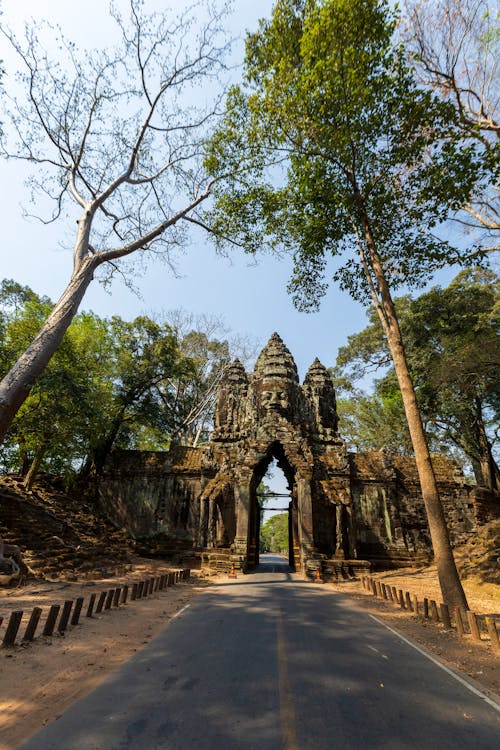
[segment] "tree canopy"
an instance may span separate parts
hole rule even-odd
[[[494,454],[500,415],[500,394],[498,380],[500,365],[500,344],[498,336],[499,282],[494,272],[482,269],[472,269],[460,273],[447,288],[436,287],[415,299],[407,296],[396,301],[412,374],[427,432],[434,450],[459,449],[471,463],[478,484],[494,489],[500,488],[500,477]],[[398,451],[407,452],[408,442],[402,429],[396,430],[391,414],[402,413],[402,403],[392,367],[378,382],[373,396],[357,396],[346,402],[340,401],[340,410],[345,403],[346,411],[343,418],[351,428],[351,438],[364,448],[372,441],[372,447],[391,446],[391,440],[400,446]],[[349,337],[348,344],[339,351],[334,374],[339,385],[345,390],[368,372],[390,366],[390,355],[378,318],[372,309],[370,316],[370,325],[359,333]]]
[[[29,484],[38,469],[70,475],[76,471],[99,472],[113,447],[159,450],[168,448],[172,440],[192,444],[212,422],[211,400],[206,398],[231,357],[244,354],[232,340],[214,336],[220,329],[214,324],[202,326],[202,322],[187,318],[196,328],[180,330],[173,325],[142,316],[126,321],[117,316],[104,320],[92,313],[84,312],[75,316],[59,347],[17,414],[2,450],[3,469],[20,470]],[[53,304],[50,300],[11,280],[3,280],[0,289],[0,361],[5,369],[14,361]]]

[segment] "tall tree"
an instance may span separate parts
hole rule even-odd
[[[412,441],[444,600],[453,605],[467,605],[458,576],[391,291],[403,282],[417,284],[427,279],[432,270],[456,258],[458,253],[428,231],[455,205],[462,204],[482,174],[475,143],[455,148],[456,109],[416,85],[401,48],[393,43],[397,17],[386,0],[277,0],[270,20],[261,20],[258,32],[248,37],[245,65],[246,84],[232,90],[225,119],[212,142],[207,164],[215,177],[229,173],[215,188],[217,204],[208,218],[215,230],[254,251],[265,243],[292,251],[295,263],[290,290],[300,308],[313,309],[326,289],[324,274],[330,254],[338,259],[334,279],[364,304],[370,298],[380,319],[399,382]],[[249,166],[243,179],[230,170],[244,159]]]
[[[57,352],[35,385],[13,421],[6,447],[10,466],[15,459],[29,489],[40,466],[56,472],[67,472],[85,456],[91,415],[95,413],[97,404],[93,402],[96,392],[96,369],[91,366],[94,354],[103,341],[101,321],[87,313],[76,317],[67,332]],[[32,290],[10,281],[3,281],[0,295],[0,314],[4,322],[0,353],[1,360],[7,368],[30,341],[51,309],[52,303],[48,298],[39,298]],[[99,377],[103,377],[102,368]]]
[[[116,443],[121,441],[122,447],[130,447],[143,426],[154,429],[165,436],[173,433],[178,418],[174,392],[169,383],[180,379],[188,383],[194,376],[194,363],[181,352],[176,334],[168,325],[161,325],[147,317],[141,316],[130,322],[114,317],[109,324],[110,351],[108,360],[105,364],[106,376],[101,375],[101,387],[100,410],[96,408],[89,443],[89,454],[85,471],[100,473],[109,454]]]
[[[498,3],[490,0],[420,0],[405,3],[405,17],[402,26],[405,41],[420,82],[456,107],[458,126],[464,142],[474,139],[482,156],[485,173],[491,177],[478,183],[477,187],[453,217],[471,231],[480,230],[483,243],[492,242],[492,248],[499,249],[500,213],[498,206],[498,190],[500,135],[500,89],[499,82],[500,32]]]
[[[216,112],[217,100],[201,109],[185,98],[185,91],[197,85],[201,88],[221,70],[224,47],[220,25],[221,14],[210,5],[196,7],[174,19],[162,14],[144,15],[142,2],[131,0],[128,21],[112,10],[120,41],[115,49],[100,52],[80,51],[48,27],[29,26],[21,43],[3,26],[0,31],[11,44],[22,64],[26,98],[2,95],[10,125],[0,143],[0,153],[8,158],[23,159],[37,167],[32,184],[55,201],[54,218],[58,218],[68,199],[80,212],[73,253],[73,270],[68,285],[37,335],[0,383],[0,441],[4,437],[20,405],[58,347],[92,279],[100,271],[108,276],[118,269],[117,261],[135,253],[156,253],[170,262],[172,250],[184,243],[186,222],[193,221],[193,210],[210,196],[212,182],[201,167],[198,159],[207,125]],[[61,59],[50,59],[41,40],[43,29],[50,36],[52,50],[60,49]]]
[[[499,283],[496,274],[483,268],[461,272],[447,288],[436,287],[412,301],[409,296],[395,300],[407,349],[409,363],[426,429],[436,448],[455,446],[469,458],[477,483],[493,490],[500,489],[500,475],[493,451],[500,415],[500,393],[498,379],[500,364],[500,341],[498,335]],[[340,384],[353,382],[375,369],[390,366],[390,354],[376,312],[371,310],[370,325],[358,334],[350,336],[347,345],[339,350],[335,375]],[[397,395],[393,392],[394,370],[377,382],[375,398],[390,395],[397,405]],[[380,420],[378,436],[376,431],[370,436],[375,440],[382,439],[385,426]],[[363,397],[357,407],[358,412],[364,403]]]

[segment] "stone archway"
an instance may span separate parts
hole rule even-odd
[[[278,468],[282,471],[285,477],[290,497],[288,512],[289,522],[289,537],[288,552],[289,564],[292,569],[296,568],[296,564],[294,548],[298,548],[296,486],[296,471],[290,463],[283,446],[276,440],[268,448],[254,468],[250,485],[249,521],[248,525],[249,531],[247,550],[247,564],[250,569],[259,563],[259,548],[261,521],[261,510],[259,506],[257,490],[274,458],[277,462]]]
[[[206,519],[206,502],[214,508],[223,491],[232,495],[234,527],[226,536],[232,537],[229,547],[235,561],[243,567],[251,567],[256,561],[257,527],[256,488],[273,456],[280,462],[292,491],[292,531],[295,563],[310,568],[317,565],[320,556],[330,557],[346,545],[325,542],[319,534],[321,551],[318,547],[314,526],[315,512],[329,505],[334,506],[331,512],[331,538],[335,540],[336,530],[345,528],[338,522],[337,505],[350,502],[349,488],[346,482],[347,455],[344,444],[337,434],[337,417],[333,384],[324,366],[316,359],[301,386],[293,357],[276,332],[258,357],[253,374],[248,375],[238,359],[228,368],[218,391],[215,416],[215,428],[206,456],[207,466],[216,467],[215,476],[208,482],[200,499],[200,518]]]

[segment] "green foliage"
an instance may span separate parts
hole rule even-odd
[[[425,283],[430,271],[458,258],[458,252],[429,231],[463,202],[478,181],[486,177],[474,143],[459,143],[455,108],[415,84],[400,46],[393,41],[398,15],[385,0],[303,0],[278,0],[270,19],[261,21],[258,31],[247,38],[245,85],[232,90],[223,122],[209,145],[206,166],[221,181],[214,187],[215,205],[207,217],[221,238],[228,237],[252,252],[265,245],[290,251],[295,262],[289,289],[299,309],[313,310],[326,290],[325,273],[329,256],[337,258],[334,278],[357,299],[367,302],[371,260],[358,255],[360,241],[363,245],[367,221],[390,286]]]
[[[401,326],[407,346],[407,354],[424,422],[434,449],[448,451],[459,448],[472,462],[478,482],[485,483],[485,478],[481,474],[480,463],[488,460],[484,453],[493,448],[500,415],[500,392],[498,382],[500,367],[500,347],[498,335],[500,300],[498,278],[490,270],[472,269],[460,273],[446,289],[435,287],[414,300],[407,296],[397,301]],[[402,404],[392,368],[377,382],[374,396],[358,396],[338,401],[341,422],[351,443],[363,449],[386,445],[397,452],[406,452],[407,446],[403,431],[393,418]],[[348,344],[339,351],[334,376],[338,385],[348,393],[352,383],[378,367],[389,365],[389,354],[378,318],[372,309],[369,316],[370,324],[361,332],[349,337]]]
[[[262,527],[260,537],[260,547],[261,551],[276,552],[278,553],[283,552],[287,553],[289,541],[288,536],[288,513],[281,514],[272,516]]]
[[[158,450],[167,449],[172,439],[192,441],[199,422],[187,420],[200,403],[229,357],[228,344],[197,330],[186,331],[181,335],[173,326],[141,316],[132,321],[125,321],[118,317],[103,320],[90,313],[81,313],[75,317],[60,346],[31,390],[13,423],[2,453],[3,469],[25,472],[36,458],[44,471],[71,473],[83,466],[85,471],[100,471],[112,447]],[[0,366],[5,372],[36,334],[52,305],[51,301],[12,281],[4,280],[0,287]],[[210,418],[204,411],[203,420],[208,423]]]
[[[390,452],[403,455],[413,455],[413,450],[405,416],[404,408],[397,384],[393,392],[381,394],[378,390],[370,396],[359,392],[348,398],[341,398],[337,400],[337,407],[339,415],[339,430],[348,447],[357,451],[380,450],[384,449]]]

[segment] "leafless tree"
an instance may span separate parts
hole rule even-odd
[[[68,285],[35,339],[0,383],[0,441],[5,435],[13,418],[33,384],[57,348],[96,272],[105,277],[123,270],[123,258],[157,254],[171,264],[173,251],[185,242],[188,222],[196,220],[196,208],[209,197],[212,187],[202,168],[203,141],[210,123],[217,116],[218,101],[209,82],[220,77],[228,44],[220,24],[226,11],[205,0],[175,18],[162,14],[144,14],[141,0],[131,0],[126,19],[112,5],[109,9],[117,26],[119,41],[113,50],[79,51],[74,44],[65,40],[58,28],[27,26],[22,41],[5,28],[0,29],[22,62],[19,77],[26,98],[4,95],[6,131],[0,142],[2,156],[26,161],[34,166],[33,186],[54,201],[55,210],[49,220],[58,218],[72,202],[79,212],[73,255],[73,269]],[[51,49],[58,51],[59,59],[49,56],[43,44],[44,30],[51,35]]]
[[[499,77],[500,43],[499,8],[497,0],[423,0],[406,3],[403,32],[422,84],[439,93],[442,98],[448,99],[454,103],[465,139],[473,139],[483,151],[486,172],[498,171],[498,140],[500,136],[500,96]],[[500,231],[499,181],[484,179],[472,201],[462,207],[467,216],[462,212],[455,217],[466,227],[483,231],[486,241]]]
[[[170,325],[176,331],[181,349],[195,364],[192,382],[188,386],[190,393],[186,393],[186,383],[183,379],[168,384],[169,389],[175,393],[174,404],[178,404],[185,400],[191,407],[183,415],[172,438],[196,447],[204,434],[212,427],[217,391],[229,365],[236,357],[245,367],[253,363],[263,343],[247,335],[236,334],[229,328],[222,317],[204,314],[197,315],[180,308],[168,311],[164,312],[160,315],[161,321]]]

